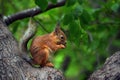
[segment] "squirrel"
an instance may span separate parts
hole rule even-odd
[[[32,56],[32,64],[39,65],[42,67],[46,66],[50,67],[54,67],[53,63],[51,63],[49,59],[50,55],[54,54],[54,52],[58,51],[60,49],[64,49],[66,46],[66,36],[64,32],[60,29],[60,25],[57,25],[54,31],[50,33],[40,36],[35,37],[32,41],[30,48],[30,52]]]

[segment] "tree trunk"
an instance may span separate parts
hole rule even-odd
[[[9,30],[8,30],[6,25],[0,20],[0,80],[64,80],[64,78],[61,71],[57,70],[53,68],[46,67],[42,68],[35,68],[30,65],[24,60],[20,57],[20,52],[19,48],[18,43],[13,36]]]
[[[93,73],[88,80],[120,80],[120,52],[117,52],[110,57],[106,59],[106,61],[102,67],[103,68],[101,68]]]

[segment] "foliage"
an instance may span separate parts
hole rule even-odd
[[[88,78],[93,71],[94,71],[102,65],[107,57],[110,56],[113,50],[111,47],[119,48],[120,47],[120,43],[118,35],[120,27],[119,28],[120,22],[120,4],[119,6],[120,1],[118,0],[71,0],[67,0],[65,6],[53,9],[36,16],[35,15],[35,19],[39,21],[44,27],[47,31],[51,32],[54,28],[57,22],[60,21],[62,27],[67,35],[68,40],[67,43],[67,48],[58,52],[57,53],[54,58],[53,62],[55,63],[55,67],[58,68],[62,68],[62,64],[67,55],[68,56],[70,57],[70,62],[67,69],[65,70],[64,75],[65,73],[67,79],[70,80],[84,80]],[[0,13],[4,14],[5,16],[10,15],[16,12],[21,11],[28,8],[35,7],[37,4],[43,11],[45,10],[47,6],[49,1],[54,4],[58,3],[57,2],[56,0],[29,0],[29,4],[27,0],[20,0],[22,1],[16,0],[0,0],[1,5],[2,9],[1,8]],[[25,30],[27,26],[28,19],[23,19],[25,20],[17,21],[9,26],[10,29],[13,33],[14,35],[17,39],[19,41],[21,36],[23,35]],[[39,24],[38,26],[38,30],[36,35],[42,35],[47,33]]]

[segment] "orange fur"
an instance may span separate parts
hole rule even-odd
[[[60,28],[56,28],[55,31],[52,32],[52,33],[41,36],[39,36],[34,39],[33,39],[30,49],[31,54],[33,58],[33,64],[38,64],[42,67],[46,66],[50,67],[54,67],[54,66],[49,60],[49,56],[55,52],[56,51],[60,49],[62,49],[66,47],[66,37],[62,30]]]

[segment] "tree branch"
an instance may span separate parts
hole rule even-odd
[[[48,4],[48,6],[45,11],[43,11],[38,7],[33,8],[31,9],[25,10],[21,12],[19,12],[10,16],[6,16],[8,17],[4,19],[4,22],[8,25],[9,25],[14,22],[18,20],[23,19],[28,17],[32,17],[39,14],[54,8],[64,6],[66,1],[67,0],[62,0],[56,4],[51,4],[53,3]]]
[[[88,80],[120,80],[120,51],[117,52],[110,57],[106,59],[106,60],[103,66],[92,74]]]

